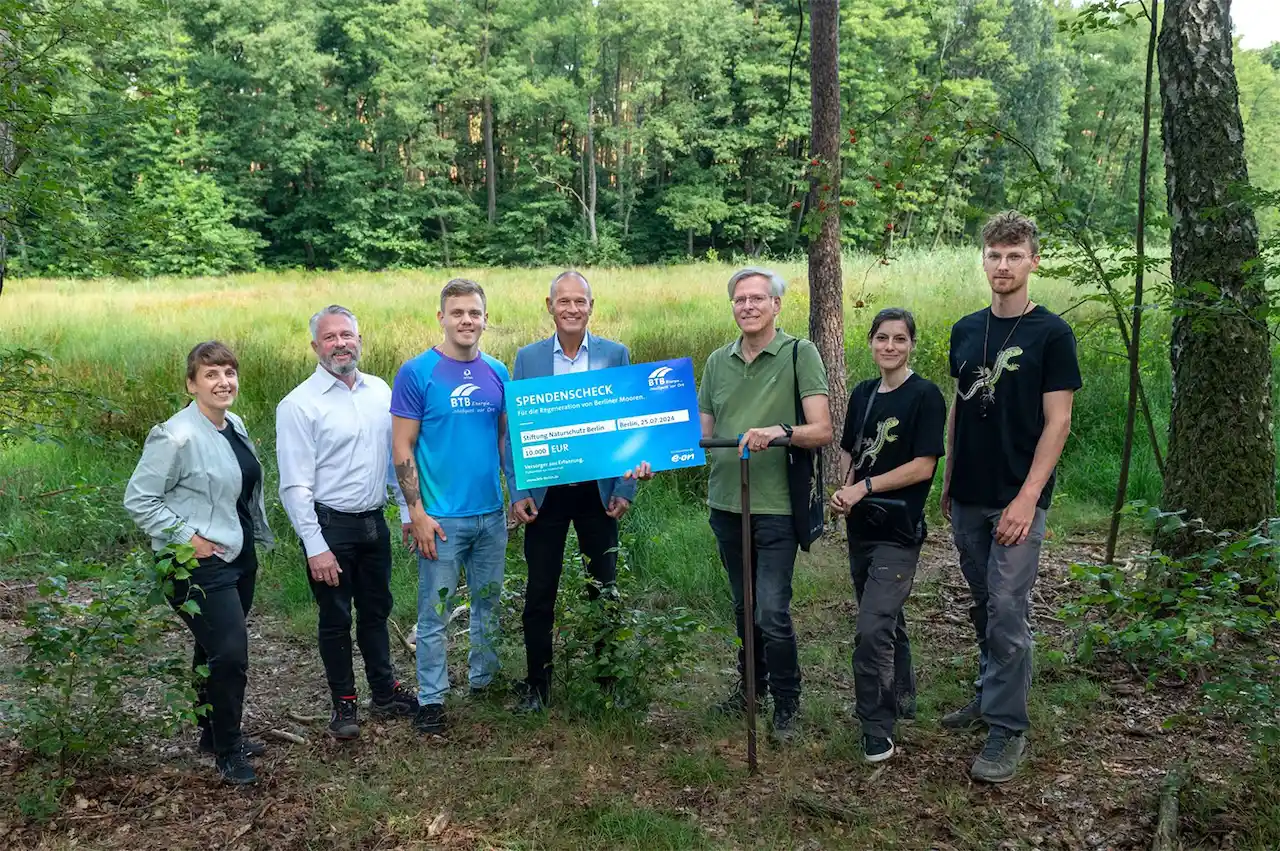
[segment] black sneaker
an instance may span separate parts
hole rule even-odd
[[[443,732],[447,723],[443,704],[427,704],[420,707],[414,719],[414,727],[420,734],[439,734]]]
[[[550,704],[548,687],[542,683],[534,684],[524,681],[517,685],[518,697],[513,712],[518,715],[542,713],[548,710]]]
[[[941,725],[948,730],[961,731],[976,729],[983,724],[981,709],[981,698],[978,694],[968,704],[943,716],[941,720]]]
[[[989,783],[1001,783],[1012,779],[1025,755],[1026,747],[1026,738],[1021,732],[998,726],[991,726],[983,750],[972,765],[970,774],[973,779]]]
[[[741,680],[735,684],[730,694],[714,707],[717,714],[733,717],[741,717],[745,715],[747,707],[746,693]],[[766,710],[765,701],[767,694],[767,686],[757,687],[756,698],[756,714],[764,714]]]
[[[892,757],[896,751],[892,739],[869,735],[863,735],[864,761],[871,763],[882,762]]]
[[[351,740],[357,738],[360,732],[360,725],[358,719],[357,701],[355,697],[343,697],[335,701],[328,730],[329,734],[334,738],[340,740]]]
[[[781,699],[775,698],[771,736],[777,741],[784,744],[789,743],[798,736],[800,731],[799,720],[799,701],[795,699]]]
[[[240,741],[240,750],[246,757],[258,757],[265,753],[266,747],[263,742],[256,740],[242,737]],[[201,728],[201,733],[198,745],[199,752],[211,755],[215,754],[210,728]]]
[[[408,688],[402,685],[400,681],[396,681],[390,694],[382,699],[372,699],[370,705],[370,714],[376,717],[414,717],[419,709],[419,703],[415,694]]]
[[[216,767],[224,782],[233,785],[247,785],[257,783],[256,773],[244,754],[238,751],[225,756],[216,758]]]

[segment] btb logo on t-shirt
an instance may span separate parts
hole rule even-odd
[[[472,406],[472,401],[471,396],[477,391],[481,389],[479,385],[469,382],[465,382],[454,389],[450,395],[450,403],[452,408],[468,408]]]

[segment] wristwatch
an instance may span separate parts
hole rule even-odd
[[[869,494],[873,493],[872,480],[872,476],[868,476],[864,479],[866,492],[869,496]]]
[[[779,425],[783,430],[787,439],[791,438],[793,434],[793,428],[785,423],[780,423]]]

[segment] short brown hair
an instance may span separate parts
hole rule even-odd
[[[238,361],[231,349],[221,342],[214,340],[200,343],[191,350],[187,357],[187,379],[193,381],[200,366],[223,365],[229,366],[238,371]]]
[[[487,310],[487,302],[483,288],[477,283],[468,279],[456,278],[449,281],[440,292],[440,309],[443,314],[446,298],[470,295],[478,295],[481,299],[483,307]]]
[[[1020,244],[1024,241],[1028,242],[1033,256],[1039,256],[1040,243],[1037,225],[1032,219],[1015,210],[1008,210],[992,216],[985,225],[982,231],[982,239],[983,247],[995,245],[1003,246]]]

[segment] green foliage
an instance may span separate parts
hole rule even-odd
[[[18,156],[0,194],[16,268],[24,274],[93,275],[218,274],[256,266],[367,269],[473,264],[633,264],[705,255],[788,257],[803,249],[826,205],[841,204],[845,245],[868,251],[968,243],[989,210],[1037,204],[1024,155],[991,132],[991,124],[1018,138],[1055,180],[1078,223],[1105,233],[1133,231],[1145,37],[1140,4],[1108,0],[1077,6],[1054,0],[849,0],[841,6],[842,119],[850,134],[838,163],[809,166],[808,20],[790,3],[735,0],[571,0],[371,0],[241,4],[223,0],[92,2],[14,5],[11,37],[30,61],[12,72],[19,82],[8,110]],[[1251,175],[1268,187],[1280,168],[1274,68],[1267,53],[1240,51],[1237,61]],[[923,97],[962,106],[969,127],[936,122]],[[493,163],[485,157],[485,102],[492,111]],[[1162,182],[1159,151],[1152,161],[1152,185]],[[490,174],[497,192],[492,218],[487,207]],[[809,202],[810,177],[821,197]]]
[[[1072,566],[1072,579],[1083,587],[1080,596],[1065,606],[1061,615],[1079,633],[1076,657],[1088,663],[1100,655],[1114,655],[1145,671],[1151,684],[1166,676],[1201,681],[1209,706],[1248,723],[1258,738],[1280,742],[1280,655],[1267,643],[1280,634],[1280,518],[1270,520],[1249,534],[1208,531],[1173,514],[1151,509],[1145,516],[1163,532],[1191,525],[1206,546],[1198,553],[1178,561],[1158,551],[1137,558],[1132,569],[1086,564]]]
[[[708,632],[723,632],[721,627],[712,627],[682,606],[633,608],[626,601],[638,592],[623,548],[618,551],[618,583],[606,586],[589,577],[575,543],[572,539],[566,555],[556,610],[555,673],[567,705],[575,711],[593,714],[611,710],[637,714],[646,711],[657,691],[685,677],[701,636]]]
[[[164,651],[161,638],[175,623],[165,597],[175,579],[187,579],[194,559],[191,545],[182,545],[158,563],[149,554],[135,551],[122,567],[77,586],[72,586],[62,574],[47,577],[38,582],[39,597],[28,605],[24,618],[26,657],[14,673],[20,696],[3,707],[3,715],[12,721],[18,740],[31,751],[37,763],[27,774],[47,780],[45,788],[31,789],[23,804],[29,815],[47,815],[77,773],[106,756],[113,748],[146,732],[172,733],[181,723],[194,720],[191,670],[186,662]],[[187,601],[183,608],[194,615],[200,611],[197,602]]]
[[[72,434],[92,440],[99,425],[109,427],[110,416],[120,413],[110,401],[88,392],[70,387],[57,376],[52,359],[46,353],[24,348],[0,348],[0,448],[25,440],[37,442],[58,442],[61,438]]]

